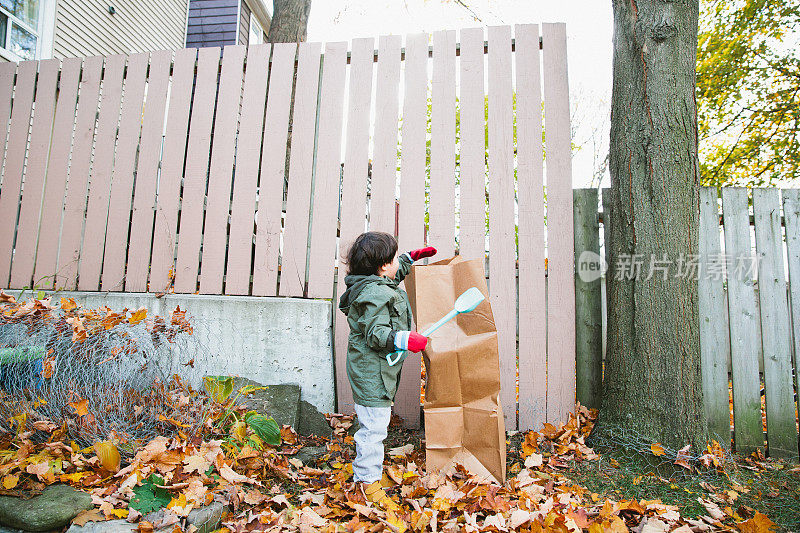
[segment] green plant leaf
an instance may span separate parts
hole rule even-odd
[[[134,495],[129,502],[129,507],[134,509],[144,515],[162,508],[169,504],[172,498],[169,492],[165,489],[157,487],[157,485],[164,485],[164,480],[159,476],[154,474],[142,481],[140,485],[133,488]]]
[[[239,393],[243,395],[248,395],[260,390],[265,390],[268,388],[263,386],[249,385],[245,385],[247,386],[244,386],[239,389]]]
[[[255,432],[258,437],[266,443],[272,446],[279,446],[281,442],[280,428],[274,419],[251,411],[245,415],[245,420],[249,427]]]
[[[229,397],[233,391],[234,379],[230,376],[205,376],[203,380],[205,388],[209,395],[218,403],[224,403]]]

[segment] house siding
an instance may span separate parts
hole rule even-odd
[[[236,26],[238,22],[239,0],[190,0],[186,35],[186,47],[200,47],[221,46],[236,44],[240,29]]]
[[[187,0],[118,0],[112,4],[116,10],[113,15],[108,12],[109,2],[93,0],[59,0],[56,8],[55,31],[53,47],[53,57],[59,58],[128,53],[167,49],[178,49],[184,47],[187,13]]]
[[[241,1],[241,9],[239,31],[239,37],[238,44],[245,45],[249,44],[250,16],[251,11],[248,5],[245,1]]]

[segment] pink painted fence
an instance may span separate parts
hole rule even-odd
[[[565,25],[532,24],[413,35],[358,39],[350,43],[303,43],[163,51],[132,55],[0,64],[0,118],[4,143],[0,206],[0,287],[139,292],[335,298],[344,276],[337,260],[357,234],[371,228],[396,233],[402,250],[432,244],[445,256],[488,257],[488,275],[500,342],[503,404],[509,429],[534,428],[564,419],[575,400],[575,318],[570,138]],[[419,423],[420,358],[408,358],[395,408],[412,425]],[[337,312],[334,329],[339,411],[351,411],[352,402],[344,370],[347,325]],[[542,128],[548,143],[546,173],[543,159]],[[549,261],[549,288],[545,296],[545,256]]]

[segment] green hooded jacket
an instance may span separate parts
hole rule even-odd
[[[345,279],[347,288],[340,298],[339,307],[347,316],[350,329],[346,369],[353,393],[355,403],[368,407],[390,407],[397,391],[402,364],[408,352],[403,354],[399,362],[390,367],[385,356],[394,351],[394,332],[411,330],[412,315],[407,295],[398,285],[410,271],[413,262],[405,253],[398,258],[399,267],[394,279],[376,275],[348,275]]]

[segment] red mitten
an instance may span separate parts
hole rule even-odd
[[[394,340],[395,348],[399,350],[407,350],[416,353],[421,351],[426,347],[428,338],[414,331],[396,331]]]
[[[416,261],[422,258],[430,257],[436,254],[437,250],[433,247],[426,247],[420,249],[409,251],[408,253],[412,260],[412,261]]]

